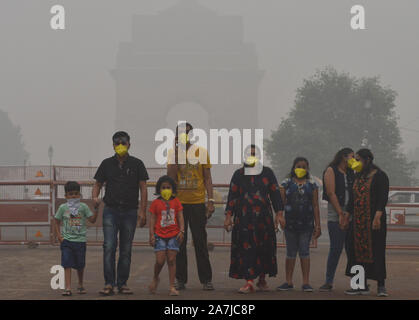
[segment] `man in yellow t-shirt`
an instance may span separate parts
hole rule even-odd
[[[167,174],[176,181],[178,190],[176,195],[182,204],[185,224],[185,236],[176,259],[176,286],[178,290],[183,290],[187,281],[187,254],[186,250],[188,225],[190,226],[195,250],[199,278],[204,290],[213,290],[212,279],[212,271],[209,258],[207,243],[206,223],[214,211],[214,205],[212,181],[210,168],[211,166],[208,153],[204,148],[191,144],[188,138],[188,134],[193,128],[188,122],[182,126],[176,128],[175,148],[168,151],[168,159]],[[208,193],[208,209],[205,205],[205,193]]]

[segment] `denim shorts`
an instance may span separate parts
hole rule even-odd
[[[310,256],[309,249],[313,231],[306,232],[306,231],[303,232],[293,231],[285,229],[284,234],[285,234],[287,254],[286,252],[287,258],[292,259],[296,258],[298,252],[300,258],[307,258]]]
[[[86,242],[75,242],[64,239],[60,245],[61,253],[61,264],[63,268],[73,268],[79,270],[83,269],[85,266],[86,246]]]
[[[170,250],[179,251],[179,244],[176,238],[177,237],[165,238],[160,237],[157,235],[155,235],[155,245],[154,250],[155,252],[159,251],[163,251]]]

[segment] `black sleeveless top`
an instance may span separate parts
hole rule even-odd
[[[346,199],[345,198],[345,179],[344,175],[336,166],[332,166],[333,172],[334,170],[335,180],[335,193],[338,199],[338,202],[342,208],[345,204]],[[354,181],[354,173],[352,170],[348,169],[346,173],[347,185],[347,186],[349,193],[352,192],[352,189]],[[325,170],[323,173],[323,194],[322,199],[327,201],[330,202],[329,198],[328,198],[325,184],[324,179]]]

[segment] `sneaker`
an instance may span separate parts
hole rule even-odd
[[[306,284],[302,286],[302,290],[305,292],[312,292],[314,291],[312,287],[308,284]]]
[[[210,291],[214,290],[214,289],[213,285],[211,281],[209,281],[204,284],[203,285],[203,290]]]
[[[322,285],[319,289],[320,292],[328,292],[332,291],[333,287],[334,286],[328,283],[326,283]]]
[[[290,285],[286,282],[276,288],[278,292],[279,291],[286,291],[294,289],[294,286],[292,285]]]
[[[366,289],[350,289],[345,291],[344,293],[348,295],[370,295],[369,284]]]
[[[388,297],[388,294],[385,287],[383,286],[379,286],[377,289],[377,296],[380,297]]]
[[[181,281],[177,280],[175,282],[175,286],[176,290],[185,290],[186,288],[185,283]]]

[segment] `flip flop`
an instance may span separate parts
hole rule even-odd
[[[114,294],[113,287],[109,286],[106,286],[103,290],[99,291],[99,294],[106,296],[109,296]]]
[[[86,294],[87,293],[84,287],[78,287],[77,290],[78,294]]]
[[[171,288],[169,294],[171,296],[179,296],[179,291],[174,288]]]
[[[131,295],[134,293],[127,287],[121,287],[120,289],[119,287],[118,293],[121,294],[127,295]]]

